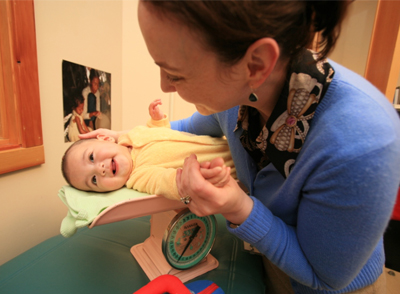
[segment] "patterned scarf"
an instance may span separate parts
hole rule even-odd
[[[240,106],[239,111],[237,125],[235,131],[239,128],[243,128],[243,132],[240,138],[242,145],[258,165],[259,171],[271,162],[282,175],[287,178],[305,141],[315,111],[327,90],[334,75],[334,70],[326,60],[315,62],[317,56],[311,50],[305,50],[301,57],[292,63],[282,92],[277,103],[268,120],[264,126],[260,126],[260,114],[255,108],[248,106]]]

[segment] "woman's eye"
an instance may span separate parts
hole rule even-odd
[[[182,78],[174,76],[172,76],[167,74],[166,76],[169,82],[172,83],[180,81]]]
[[[96,185],[97,185],[97,180],[96,176],[93,176],[92,181],[93,184]]]
[[[94,160],[93,154],[92,152],[89,156],[89,159],[92,163]]]

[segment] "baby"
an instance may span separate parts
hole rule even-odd
[[[201,164],[201,172],[206,179],[217,186],[224,186],[228,181],[231,174],[235,177],[235,170],[226,139],[207,136],[196,136],[192,134],[171,130],[169,122],[159,107],[161,100],[154,100],[149,107],[150,119],[146,126],[137,126],[128,133],[117,136],[117,143],[112,136],[100,135],[95,139],[80,140],[71,145],[65,153],[62,160],[62,170],[64,177],[69,184],[77,189],[85,191],[106,192],[116,190],[124,186],[146,193],[160,195],[172,199],[180,199],[175,180],[177,169],[183,166],[184,159],[194,153]],[[212,160],[218,157],[221,160]]]

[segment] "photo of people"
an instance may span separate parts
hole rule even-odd
[[[63,60],[62,65],[63,93],[63,105],[64,111],[63,115],[64,131],[64,142],[74,142],[80,139],[77,135],[86,133],[99,128],[104,128],[111,129],[111,74],[100,70]]]

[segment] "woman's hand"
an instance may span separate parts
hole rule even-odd
[[[160,108],[159,105],[162,105],[162,103],[161,99],[157,99],[150,103],[149,108],[149,114],[153,120],[160,120],[165,118],[164,114]]]
[[[236,181],[230,175],[228,182],[222,187],[216,187],[205,179],[201,172],[201,167],[195,155],[191,155],[190,157],[186,158],[182,169],[177,169],[176,182],[179,193],[181,197],[190,196],[192,200],[188,205],[189,209],[198,216],[202,216],[221,213],[226,219],[235,224],[240,224],[245,221],[251,212],[253,205],[252,199],[241,189]]]
[[[79,134],[79,138],[82,139],[98,138],[96,137],[99,135],[101,135],[114,138],[115,140],[115,142],[117,142],[119,137],[123,132],[119,132],[107,129],[103,129],[101,128],[96,130],[95,130],[85,134]]]

